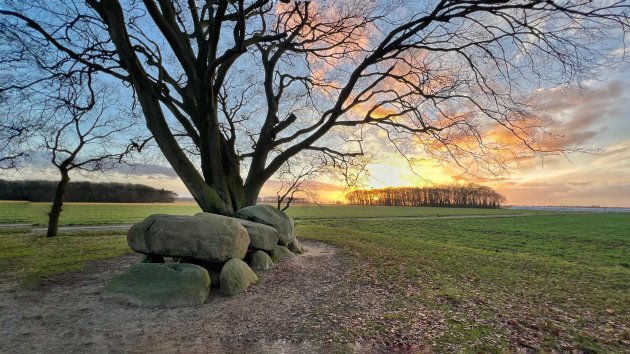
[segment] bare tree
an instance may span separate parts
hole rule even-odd
[[[26,134],[26,128],[15,124],[10,124],[2,123],[0,126],[0,169],[8,169],[15,168],[19,160],[26,157],[26,153],[19,148]]]
[[[279,210],[286,210],[296,198],[317,199],[318,180],[324,177],[328,180],[341,182],[349,187],[357,187],[364,177],[367,171],[365,167],[374,158],[372,153],[350,153],[340,156],[328,151],[308,151],[288,160],[285,164],[273,177],[281,184],[276,193],[276,205]],[[356,141],[360,149],[362,150],[360,141]]]
[[[63,208],[64,199],[72,171],[101,172],[112,168],[121,163],[134,150],[140,151],[145,142],[138,143],[141,139],[133,133],[134,121],[120,120],[118,116],[113,114],[112,108],[117,100],[114,94],[101,88],[94,90],[90,82],[86,86],[72,87],[65,97],[60,96],[48,102],[49,107],[41,112],[48,122],[40,132],[44,147],[50,154],[50,160],[60,173],[60,180],[57,185],[49,216],[47,237],[57,236],[60,216]]]
[[[24,161],[28,156],[28,149],[27,145],[28,139],[37,128],[39,126],[35,123],[25,119],[13,110],[7,103],[8,98],[0,95],[0,170],[4,170],[13,169],[19,166],[20,162]]]
[[[264,183],[294,157],[311,150],[335,160],[363,154],[355,140],[343,138],[360,130],[373,137],[379,131],[403,154],[412,146],[419,146],[436,158],[453,160],[465,169],[477,168],[498,174],[513,157],[519,158],[520,147],[539,156],[570,151],[570,146],[550,147],[544,122],[538,120],[530,94],[537,88],[575,83],[603,65],[613,66],[630,25],[626,1],[554,0],[498,0],[375,1],[361,0],[330,2],[251,0],[142,0],[78,0],[56,1],[8,1],[0,10],[0,27],[14,42],[12,47],[3,47],[0,64],[20,63],[29,58],[45,64],[52,77],[84,66],[132,87],[143,111],[146,123],[161,151],[204,211],[230,215],[241,207],[254,204]],[[2,84],[2,90],[18,90],[33,84],[13,75],[14,83]],[[506,132],[510,139],[492,140],[495,131]],[[241,166],[248,168],[244,180],[241,176]]]
[[[276,174],[280,185],[276,193],[277,199],[276,198],[277,209],[283,211],[287,210],[295,199],[300,197],[303,198],[314,199],[318,196],[313,182],[324,173],[326,166],[318,163],[320,161],[311,161],[305,163],[301,163],[297,167],[295,161],[287,162],[285,166]]]

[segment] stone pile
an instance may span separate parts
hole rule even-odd
[[[142,261],[133,265],[125,272],[110,281],[103,294],[103,299],[144,307],[162,306],[167,307],[192,306],[204,303],[212,286],[218,286],[221,293],[231,296],[243,292],[259,279],[253,270],[260,271],[269,269],[277,262],[294,257],[304,251],[294,234],[294,222],[288,215],[268,205],[256,205],[239,210],[234,218],[208,213],[200,213],[193,216],[157,215],[150,216],[130,229],[127,236],[129,246],[135,251],[145,255]],[[164,257],[173,261],[167,263]]]

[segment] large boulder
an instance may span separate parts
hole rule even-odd
[[[239,259],[231,259],[226,262],[220,274],[220,289],[221,293],[231,296],[244,292],[251,284],[256,282],[259,279],[256,275],[245,262]]]
[[[276,245],[271,252],[271,258],[273,262],[277,262],[295,257],[296,255],[287,248],[283,246],[277,245]]]
[[[261,204],[252,206],[241,209],[235,213],[235,217],[271,226],[277,230],[279,235],[279,244],[286,245],[294,239],[294,222],[287,214],[269,205]]]
[[[256,222],[240,219],[236,219],[246,228],[250,238],[250,248],[261,250],[271,250],[274,246],[278,244],[279,238],[279,234],[277,230],[273,227],[263,224]]]
[[[266,252],[262,251],[257,251],[252,253],[249,257],[249,265],[253,270],[262,271],[270,269],[274,264],[269,256]]]
[[[188,257],[211,262],[223,262],[233,258],[244,258],[246,254],[250,241],[247,231],[236,219],[209,213],[201,213],[194,216],[158,215],[149,216],[143,221],[133,226],[128,232],[127,239],[129,246],[135,251],[140,253],[176,257]]]
[[[123,273],[113,278],[106,286],[102,296],[104,300],[142,307],[172,307],[193,306],[203,304],[207,298],[210,286],[210,277],[205,269],[196,265],[181,263],[136,263]]]

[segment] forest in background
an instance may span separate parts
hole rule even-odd
[[[502,204],[506,202],[506,197],[489,187],[475,184],[461,185],[454,184],[431,187],[407,187],[359,190],[352,191],[346,194],[346,198],[349,204],[354,205],[397,206],[406,206],[447,207],[488,208],[500,208]]]
[[[98,183],[83,181],[69,183],[65,200],[69,202],[90,202],[133,203],[172,203],[178,195],[172,191],[163,189],[158,189],[144,185],[139,184],[117,183]],[[14,181],[0,180],[0,200],[12,200],[38,202],[49,202],[53,200],[56,188],[58,182],[42,180]]]

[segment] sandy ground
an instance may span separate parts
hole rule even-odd
[[[357,310],[346,306],[336,307],[336,299],[350,299],[359,289],[352,289],[347,280],[348,274],[346,260],[331,246],[321,243],[304,241],[308,253],[280,264],[267,272],[259,272],[260,281],[243,294],[232,297],[224,297],[214,287],[207,302],[199,307],[168,309],[141,309],[103,302],[100,296],[107,281],[138,260],[138,255],[132,254],[105,261],[90,263],[85,269],[50,278],[34,290],[18,290],[6,284],[0,287],[0,353],[148,352],[217,353],[312,353],[335,352],[381,352],[378,348],[356,343],[339,343],[337,334],[344,332],[344,325],[331,319],[330,314]]]

